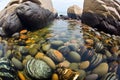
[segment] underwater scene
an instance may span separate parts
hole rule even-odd
[[[118,80],[118,77],[120,69],[120,46],[119,48],[120,42],[120,37],[118,36],[112,36],[101,31],[101,32],[88,26],[83,24],[82,25],[80,21],[74,20],[66,20],[58,19],[53,21],[50,25],[42,29],[39,29],[35,31],[31,31],[23,30],[19,32],[21,33],[16,33],[9,38],[2,38],[1,36],[0,45],[0,73],[2,80],[33,80],[90,80],[106,80],[109,78],[113,78],[113,80]]]

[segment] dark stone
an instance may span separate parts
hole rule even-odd
[[[36,4],[29,1],[27,1],[21,4],[21,5],[17,7],[16,12],[21,21],[25,28],[27,28],[28,30],[39,29],[37,28],[42,28],[52,21],[55,17],[55,15],[51,12],[48,10],[43,8]]]
[[[68,17],[70,18],[79,20],[80,19],[80,15],[78,15],[71,13],[67,13]]]
[[[18,17],[15,13],[15,12],[11,13],[7,16],[8,17],[2,18],[0,20],[0,24],[1,22],[0,26],[2,26],[2,29],[4,33],[1,33],[0,35],[3,35],[1,36],[5,35],[9,36],[16,32],[18,32],[22,29],[22,25]]]
[[[58,16],[61,18],[59,19],[62,19],[67,20],[71,18],[67,17],[69,16],[63,15]]]
[[[104,16],[102,15],[89,12],[84,12],[81,17],[82,23],[86,24],[94,28],[97,28],[98,30],[103,31],[107,33],[116,35],[120,35],[120,21],[111,17],[112,16]]]

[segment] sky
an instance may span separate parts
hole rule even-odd
[[[63,14],[61,13],[66,13],[67,12],[67,8],[70,6],[75,5],[73,4],[80,6],[78,7],[83,8],[83,1],[85,0],[52,0],[52,1],[54,8],[58,11],[56,12]],[[4,5],[8,5],[6,4],[11,0],[0,0],[0,10],[1,10],[6,6]]]

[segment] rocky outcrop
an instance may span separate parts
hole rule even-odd
[[[73,19],[80,19],[81,13],[82,15],[82,10],[79,6],[75,5],[72,5],[74,6],[70,6],[67,10],[67,13],[68,17],[72,18]]]
[[[2,30],[4,31],[0,34],[2,36],[4,35],[4,33],[8,36],[13,34],[14,33],[21,30],[22,29],[22,25],[17,15],[16,15],[15,11],[16,7],[18,7],[18,4],[14,4],[4,9],[4,10],[1,11],[0,13],[0,27],[2,27]],[[3,32],[5,32],[3,33]]]
[[[82,22],[92,27],[97,28],[99,29],[97,30],[101,30],[107,33],[118,35],[120,35],[120,7],[119,9],[120,5],[120,1],[118,0],[84,0],[84,4],[83,13],[81,18]]]
[[[43,28],[45,26],[54,19],[54,14],[48,10],[43,8],[44,7],[41,7],[38,5],[29,1],[22,3],[18,8],[17,6],[16,12],[23,25],[29,30],[38,29],[39,28]]]
[[[0,27],[4,28],[2,29],[5,33],[5,34],[9,36],[16,32],[19,32],[21,29],[25,28],[31,30],[35,29],[42,28],[48,24],[57,16],[57,11],[56,13],[54,8],[53,8],[51,0],[11,0],[8,4],[0,13]]]

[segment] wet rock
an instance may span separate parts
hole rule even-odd
[[[112,73],[110,72],[106,74],[102,79],[103,80],[119,80],[118,75],[116,73]]]
[[[29,75],[30,76],[34,79],[43,79],[41,80],[46,79],[50,78],[51,74],[52,76],[52,70],[49,65],[45,62],[41,60],[37,59],[33,59],[35,58],[31,59],[27,62],[27,63],[25,67],[27,75],[28,73]]]
[[[59,76],[59,79],[62,80],[77,80],[80,74],[77,72],[67,68],[59,68],[58,67],[57,72]]]
[[[29,39],[28,38],[28,36],[23,34],[21,34],[20,37],[20,39],[25,40]]]
[[[78,70],[79,68],[79,64],[77,63],[72,63],[69,65],[70,69],[74,70]]]
[[[23,57],[21,53],[20,52],[16,50],[12,50],[12,55],[16,58],[21,61]]]
[[[42,44],[42,50],[46,52],[50,49],[51,45],[52,44],[50,44],[44,43],[46,44]]]
[[[96,42],[94,48],[95,48],[95,52],[99,52],[98,53],[102,51],[104,47],[102,43],[100,42]]]
[[[104,76],[108,71],[108,67],[109,67],[107,63],[102,63],[96,67],[92,72],[93,73],[98,74],[100,76]]]
[[[52,41],[51,43],[51,47],[54,49],[58,49],[58,47],[63,46],[64,42],[62,41],[56,40],[58,41]]]
[[[2,58],[0,58],[0,65],[1,63],[0,68],[0,78],[3,80],[7,80],[5,79],[10,80],[16,80],[17,79],[16,75],[16,71],[14,66],[10,60],[4,57]]]
[[[118,63],[116,61],[112,61],[114,62],[111,62],[107,65],[109,65],[109,70],[107,71],[112,72],[117,72],[118,67]]]
[[[24,30],[22,30],[21,29],[20,34],[26,34],[28,32],[25,28]]]
[[[84,80],[86,76],[86,72],[83,70],[78,70],[78,71],[80,74],[78,78],[78,80]]]
[[[85,45],[89,47],[92,47],[94,43],[95,42],[91,39],[86,39],[85,41]]]
[[[39,59],[44,61],[53,69],[57,68],[56,67],[56,66],[52,59],[43,54],[44,53],[38,52],[35,56],[36,59]]]
[[[90,65],[88,69],[90,69],[90,70],[95,68],[97,66],[103,61],[102,54],[95,54],[92,58],[90,62]]]
[[[54,73],[52,76],[52,80],[59,80],[58,74]]]
[[[78,50],[77,45],[73,44],[69,44],[68,47],[71,51],[77,51]]]
[[[73,51],[71,51],[66,57],[67,60],[71,62],[80,62],[81,58],[81,57],[77,52]]]
[[[47,53],[46,55],[49,57],[56,63],[62,62],[64,59],[63,55],[62,54],[62,53],[57,50],[53,49],[50,49]]]
[[[68,46],[62,46],[57,49],[65,56],[70,52],[70,50]]]
[[[15,39],[19,39],[20,35],[18,32],[15,33],[11,36]]]
[[[29,49],[23,46],[21,46],[20,45],[19,50],[22,55],[27,55],[29,51],[27,50]]]
[[[29,53],[31,56],[35,56],[37,54],[38,50],[35,48],[29,48]]]
[[[5,55],[5,57],[9,58],[8,59],[12,58],[12,51],[10,50],[8,50]]]
[[[70,66],[70,62],[66,60],[62,62],[57,65],[58,67],[62,67],[67,68]]]
[[[89,74],[91,75],[87,75],[85,79],[86,80],[95,80],[99,77],[98,76],[97,74]]]
[[[84,61],[80,63],[79,66],[80,69],[87,69],[89,67],[90,63],[89,61]]]
[[[85,53],[83,48],[83,52],[80,53],[79,51],[80,56],[81,54],[81,59],[82,61],[89,60],[90,61],[94,55],[95,53],[95,51],[93,50],[86,50]],[[82,51],[81,49],[80,51]]]
[[[17,59],[14,57],[12,58],[12,62],[17,69],[19,70],[23,70],[23,66],[21,62]]]
[[[112,57],[112,54],[109,52],[111,51],[105,50],[105,53],[107,57]]]
[[[80,19],[81,13],[82,15],[82,10],[79,6],[75,5],[72,5],[74,6],[70,6],[67,10],[67,13],[68,17],[72,18],[73,19]]]

